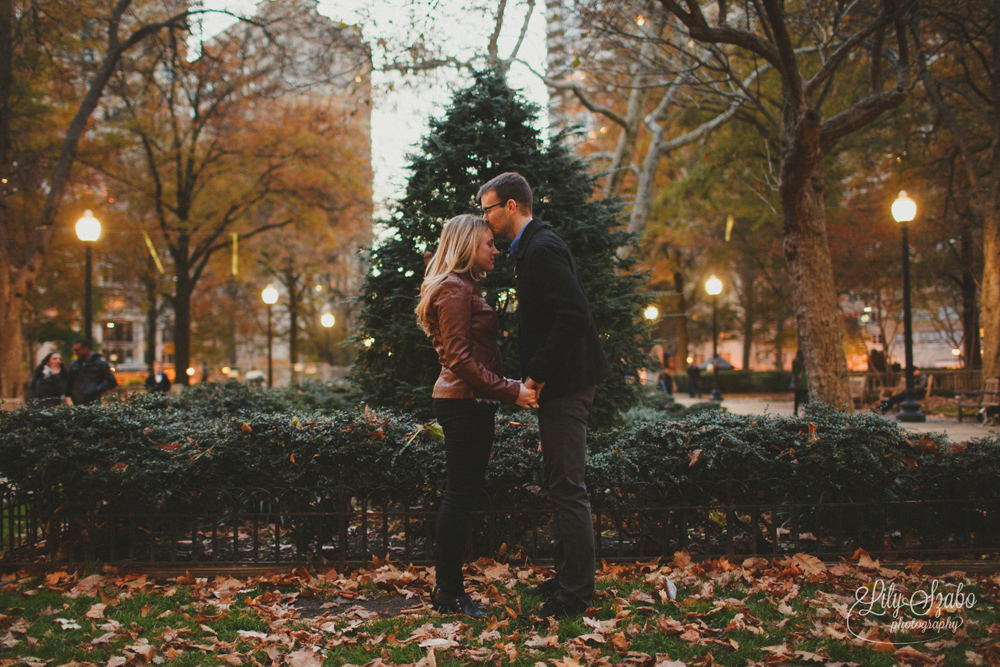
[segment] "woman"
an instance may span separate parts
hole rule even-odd
[[[47,355],[33,372],[27,393],[28,399],[33,399],[43,406],[56,405],[62,403],[62,397],[66,394],[68,383],[68,371],[62,363],[61,356],[57,351]]]
[[[474,602],[464,589],[462,563],[469,514],[475,494],[483,487],[486,469],[492,448],[497,402],[515,403],[522,407],[537,407],[536,393],[519,382],[503,378],[500,352],[497,344],[498,322],[495,313],[481,296],[479,282],[493,268],[496,255],[492,232],[486,220],[470,215],[460,215],[445,223],[438,249],[426,268],[416,312],[421,327],[432,340],[442,368],[432,394],[435,415],[444,432],[446,455],[446,489],[437,515],[436,532],[437,546],[436,583],[430,600],[438,610],[462,613],[474,618],[484,617],[488,611]]]

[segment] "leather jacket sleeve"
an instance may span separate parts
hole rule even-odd
[[[482,359],[477,358],[475,346],[470,336],[473,323],[473,294],[470,290],[457,287],[447,281],[440,286],[434,299],[443,350],[442,364],[473,389],[479,397],[511,403],[515,403],[519,394],[519,383],[499,376],[488,368]],[[497,362],[500,357],[497,350]],[[487,358],[486,363],[493,361]]]

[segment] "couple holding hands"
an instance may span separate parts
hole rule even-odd
[[[445,223],[438,248],[426,269],[416,313],[421,327],[431,338],[442,368],[433,390],[433,409],[445,435],[447,483],[436,521],[436,583],[430,598],[435,608],[479,618],[488,613],[465,592],[462,567],[469,515],[475,494],[482,488],[493,442],[495,419],[498,401],[537,409],[543,457],[543,481],[554,507],[555,576],[530,591],[547,599],[537,615],[556,619],[580,613],[591,605],[596,570],[593,525],[585,478],[587,421],[596,385],[611,374],[573,256],[564,242],[532,213],[532,191],[527,181],[517,173],[507,172],[482,185],[477,195],[483,216],[460,215]],[[494,235],[511,239],[510,253],[515,263],[522,382],[505,379],[497,338],[499,328],[496,314],[481,296],[479,282],[495,265]]]

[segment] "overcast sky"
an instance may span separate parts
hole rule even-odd
[[[428,119],[442,114],[456,88],[468,84],[468,76],[451,71],[402,76],[377,72],[373,74],[372,155],[376,209],[380,210],[387,200],[401,196],[406,182],[406,155],[412,152],[426,132]],[[430,0],[417,9],[411,0],[320,0],[320,12],[337,21],[361,25],[366,39],[373,47],[376,69],[384,55],[376,46],[378,39],[387,39],[391,43],[408,42],[424,34],[443,46],[448,54],[463,60],[484,51],[492,30],[496,3],[483,0]],[[517,57],[529,63],[536,72],[543,72],[545,64],[545,36],[544,3],[538,2],[529,24],[529,30]],[[516,62],[510,70],[509,82],[543,109],[542,123],[548,123],[544,113],[548,96],[544,84],[522,64]],[[506,19],[500,42],[500,56],[508,56],[515,43],[528,6],[524,0],[509,0]],[[228,8],[232,11],[250,13],[256,3],[246,0],[204,0],[205,8]],[[220,14],[204,21],[206,36],[217,33],[232,22]],[[478,2],[479,9],[466,9]]]

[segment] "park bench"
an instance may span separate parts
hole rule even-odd
[[[960,423],[963,417],[963,409],[973,408],[974,413],[978,413],[981,409],[1000,406],[1000,378],[991,378],[984,380],[982,391],[960,393],[958,399],[958,407],[957,418]]]

